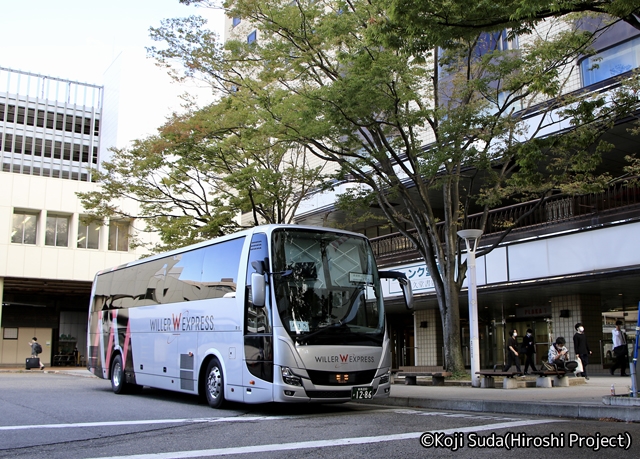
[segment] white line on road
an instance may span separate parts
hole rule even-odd
[[[88,427],[97,427],[114,426],[137,425],[169,424],[192,423],[234,422],[246,422],[285,419],[289,416],[255,416],[253,417],[231,417],[209,418],[181,419],[170,419],[148,420],[99,422],[59,424],[29,425],[7,426],[0,426],[0,431],[17,430],[44,429],[79,428]]]
[[[256,453],[328,447],[355,445],[385,442],[420,438],[424,432],[412,432],[408,433],[379,436],[352,438],[340,438],[336,439],[279,444],[261,445],[215,449],[170,452],[166,453],[157,453],[121,456],[112,456],[93,459],[184,459],[227,455]],[[461,427],[452,429],[429,431],[433,433],[441,433],[448,435],[460,432],[464,433],[534,425],[562,421],[546,419],[542,420],[528,420],[491,424],[480,426]]]

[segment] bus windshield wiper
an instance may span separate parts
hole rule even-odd
[[[318,329],[314,331],[304,335],[296,335],[295,337],[298,342],[302,342],[306,341],[310,338],[324,332],[329,329],[339,328],[347,324],[340,321],[338,322]]]

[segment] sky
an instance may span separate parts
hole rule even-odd
[[[120,54],[126,55],[131,71],[126,73],[127,84],[137,89],[135,99],[130,101],[131,107],[122,107],[123,110],[136,110],[140,119],[119,136],[119,146],[123,146],[121,140],[128,141],[152,135],[173,111],[181,109],[179,95],[185,92],[198,95],[198,101],[206,103],[211,95],[209,89],[195,82],[183,85],[174,84],[166,74],[166,70],[156,67],[146,55],[145,46],[160,45],[149,38],[149,27],[159,27],[162,19],[181,17],[197,14],[207,18],[211,28],[222,31],[223,13],[179,4],[179,0],[0,0],[0,66],[85,83],[103,85],[103,74]]]

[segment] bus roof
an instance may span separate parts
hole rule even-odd
[[[138,259],[125,264],[101,270],[96,273],[96,276],[155,260],[166,257],[180,254],[217,243],[235,239],[240,237],[252,235],[255,233],[265,233],[269,235],[275,230],[285,228],[300,230],[310,230],[337,233],[349,235],[361,238],[366,238],[362,234],[334,228],[302,225],[290,224],[271,224],[257,226],[226,235],[166,252],[155,254],[149,257]]]

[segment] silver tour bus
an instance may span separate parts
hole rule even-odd
[[[93,285],[89,310],[87,368],[98,377],[111,380],[112,389],[117,394],[135,391],[145,386],[201,395],[214,408],[220,407],[225,400],[248,403],[281,402],[343,402],[389,396],[391,357],[380,278],[394,278],[401,284],[407,307],[411,307],[411,287],[403,273],[378,271],[369,242],[363,235],[333,229],[292,225],[268,225],[255,228],[133,262],[97,273]]]

